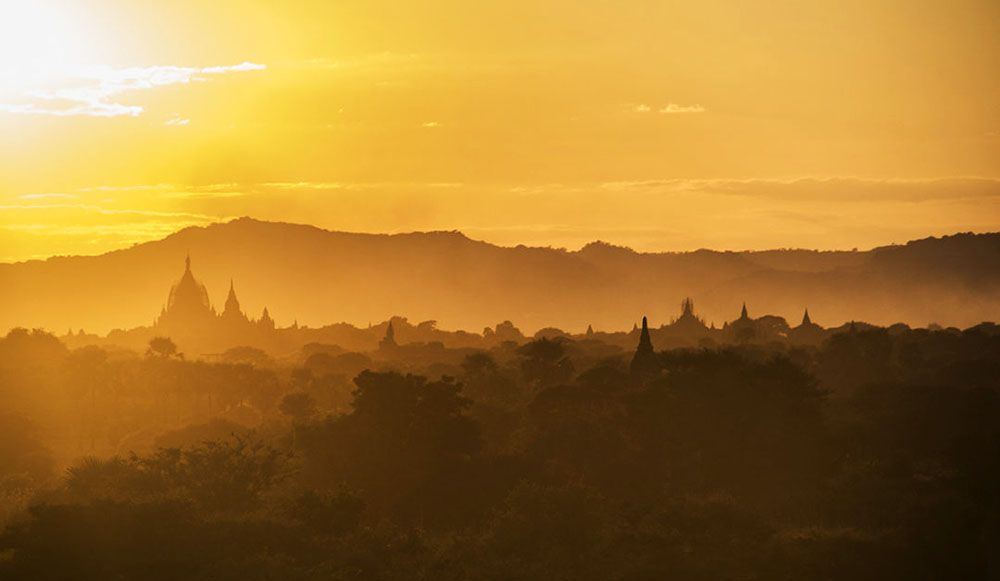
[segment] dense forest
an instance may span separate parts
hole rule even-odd
[[[633,352],[595,340],[559,337],[501,343],[489,349],[445,349],[431,362],[415,351],[380,357],[322,344],[309,344],[292,357],[276,358],[255,348],[234,348],[212,362],[185,356],[168,337],[153,339],[144,353],[92,346],[71,349],[46,331],[12,330],[0,343],[0,579],[412,579],[777,580],[996,579],[1000,569],[1000,328],[988,323],[962,331],[849,327],[816,346],[753,344]]]

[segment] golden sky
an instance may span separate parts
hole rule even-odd
[[[61,254],[96,253],[163,236],[181,227],[243,216],[314,224],[331,229],[384,232],[455,229],[487,241],[576,247],[598,238],[644,250],[777,247],[860,248],[930,235],[1000,229],[1000,3],[995,0],[692,1],[580,0],[473,2],[466,0],[321,0],[251,1],[0,0],[0,262]]]

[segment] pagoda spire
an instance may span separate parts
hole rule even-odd
[[[643,316],[639,343],[630,365],[630,370],[636,374],[647,375],[655,373],[659,370],[659,364],[657,360],[654,348],[652,344],[648,327],[647,317]]]
[[[208,293],[204,286],[196,280],[192,272],[190,252],[185,255],[185,268],[181,277],[171,288],[167,298],[166,305],[155,325],[173,328],[165,330],[165,334],[177,330],[200,330],[210,323],[215,314],[208,297]]]
[[[647,317],[643,316],[642,320],[642,324],[640,338],[640,342],[638,348],[640,350],[651,350],[653,349],[649,332],[648,325]]]
[[[231,277],[230,284],[230,288],[228,293],[227,302],[230,300],[237,301],[237,300],[234,288],[234,282],[232,278]]]
[[[274,329],[276,325],[273,319],[270,314],[269,309],[265,306],[263,309],[260,319],[257,321],[258,325],[267,329],[272,330]],[[297,326],[297,320],[296,322],[296,328]]]
[[[242,312],[240,305],[235,292],[233,279],[231,278],[230,283],[230,287],[223,311],[223,317],[227,319],[242,320],[246,320],[246,316]]]
[[[806,308],[804,314],[802,321],[802,325],[811,325],[812,323],[809,313],[808,308]]]
[[[384,338],[380,341],[379,346],[380,350],[392,349],[398,346],[395,339],[395,333],[392,321],[390,318]]]
[[[741,312],[741,319],[748,319],[748,312],[745,301],[743,304]]]

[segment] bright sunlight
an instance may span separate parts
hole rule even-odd
[[[15,98],[23,93],[71,78],[77,68],[91,63],[100,40],[99,31],[88,29],[86,15],[66,0],[0,0],[0,90],[0,96],[6,99]]]

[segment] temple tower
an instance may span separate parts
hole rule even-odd
[[[249,321],[246,316],[242,311],[234,289],[234,284],[231,278],[230,289],[225,304],[223,312],[221,316],[223,321],[233,323],[245,323]]]
[[[398,346],[396,342],[394,328],[391,320],[390,319],[385,335],[379,344],[379,350],[392,350]]]
[[[216,315],[210,304],[206,287],[196,280],[192,271],[190,254],[185,258],[185,269],[179,281],[171,287],[165,308],[156,322],[155,326],[171,330],[189,330],[202,329],[211,324],[215,319]]]
[[[633,374],[642,375],[656,374],[659,370],[659,365],[651,339],[648,327],[647,317],[643,316],[639,343],[630,365],[630,369]]]

